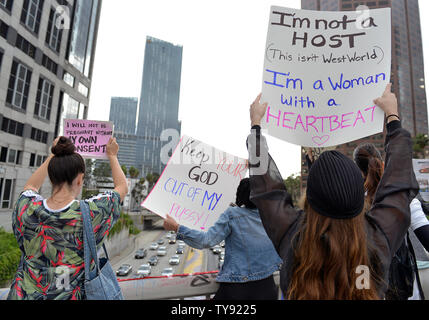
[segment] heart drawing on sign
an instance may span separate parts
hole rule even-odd
[[[328,141],[330,137],[329,135],[324,135],[326,136],[320,136],[322,137],[316,136],[315,135],[312,139],[314,143],[320,146],[324,144]]]

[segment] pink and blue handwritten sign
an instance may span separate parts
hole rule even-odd
[[[384,114],[372,101],[381,95],[390,79],[391,55],[391,27],[390,8],[356,11],[331,12],[300,10],[271,6],[270,13],[263,74],[262,102],[268,102],[268,108],[261,125],[271,135],[289,142],[306,147],[326,147],[338,145],[383,131]]]
[[[64,128],[63,136],[70,138],[76,147],[76,152],[80,154],[83,158],[106,159],[106,146],[113,133],[113,122],[73,119],[64,119],[63,129]]]
[[[246,177],[248,166],[247,160],[229,154],[188,136],[183,136],[172,155],[164,171],[151,192],[141,205],[151,211],[165,218],[167,214],[172,216],[177,222],[190,228],[205,231],[215,224],[221,214],[234,202],[237,188],[241,180]]]

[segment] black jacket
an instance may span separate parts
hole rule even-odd
[[[414,174],[412,164],[412,142],[409,132],[401,128],[400,121],[393,121],[387,125],[387,133],[385,145],[386,156],[384,174],[380,182],[375,196],[373,205],[366,215],[368,240],[369,249],[378,256],[378,266],[372,266],[378,270],[383,281],[377,289],[380,297],[384,297],[388,282],[388,271],[393,256],[401,244],[410,224],[410,211],[409,204],[418,192],[419,187]],[[294,208],[291,196],[287,191],[282,177],[275,163],[269,154],[265,138],[260,133],[260,127],[254,127],[247,141],[249,156],[251,194],[250,200],[258,207],[263,224],[278,253],[284,262],[280,274],[280,286],[286,298],[292,271],[294,256],[292,241],[294,235],[298,232],[304,215],[302,211]]]

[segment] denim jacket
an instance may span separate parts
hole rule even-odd
[[[182,225],[179,226],[176,239],[183,241],[190,246],[197,249],[209,248],[225,240],[225,253],[224,264],[217,277],[217,282],[243,282],[254,281],[264,279],[270,276],[281,267],[282,261],[278,255],[262,224],[259,214],[258,209],[250,209],[238,207],[230,207],[223,213],[215,224],[206,232],[191,229]]]

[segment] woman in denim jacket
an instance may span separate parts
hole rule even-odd
[[[190,246],[197,249],[209,248],[225,240],[225,256],[224,263],[217,277],[220,286],[214,298],[215,300],[249,299],[262,300],[266,299],[271,300],[277,299],[278,294],[273,277],[273,273],[280,269],[282,261],[278,255],[263,226],[256,206],[249,200],[250,192],[250,186],[249,179],[247,178],[241,181],[237,191],[236,203],[238,207],[230,207],[223,213],[215,224],[206,232],[191,229],[178,224],[170,215],[164,220],[164,229],[177,232],[177,239],[182,240]]]

